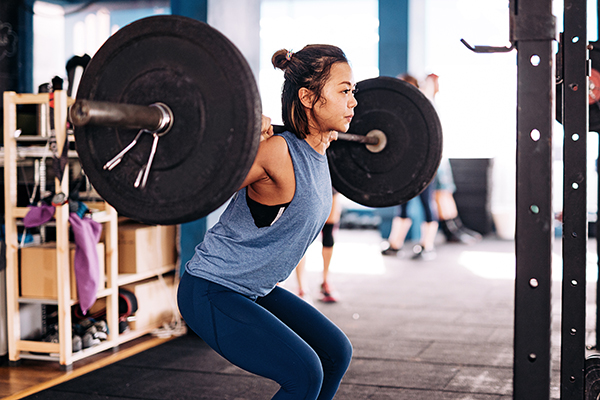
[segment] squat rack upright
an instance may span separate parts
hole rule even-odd
[[[585,339],[587,223],[587,182],[588,78],[589,72],[586,0],[564,0],[564,31],[560,36],[558,54],[554,54],[556,35],[555,18],[552,12],[552,0],[510,0],[510,47],[466,46],[476,52],[505,52],[517,48],[517,146],[516,229],[515,244],[516,266],[514,316],[514,351],[513,396],[515,400],[550,400],[551,353],[552,249],[554,234],[554,215],[552,205],[552,142],[555,113],[559,112],[564,129],[563,161],[564,165],[562,251],[563,258],[560,393],[562,400],[597,398],[597,394],[585,393]],[[556,111],[555,87],[558,83],[562,108]]]

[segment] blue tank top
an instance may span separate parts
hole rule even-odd
[[[271,226],[257,228],[246,201],[246,188],[239,190],[234,196],[216,224],[207,232],[203,241],[196,247],[194,257],[186,264],[186,271],[191,275],[203,278],[229,288],[253,299],[268,294],[278,282],[285,280],[293,271],[311,243],[316,239],[329,215],[332,203],[331,180],[326,156],[317,152],[304,140],[298,139],[293,133],[285,132],[280,135],[286,140],[293,164],[296,184],[294,197],[283,213]]]

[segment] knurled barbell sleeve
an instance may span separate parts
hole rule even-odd
[[[152,132],[157,132],[162,131],[171,123],[172,115],[166,106],[159,104],[150,106],[118,103],[92,101],[84,100],[77,100],[72,106],[70,110],[70,119],[75,126],[94,125],[107,126],[136,129],[143,129]]]

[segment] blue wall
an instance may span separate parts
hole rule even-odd
[[[171,14],[176,15],[185,16],[199,20],[203,22],[207,22],[208,8],[208,0],[171,0]]]
[[[193,257],[195,246],[203,240],[207,229],[207,222],[206,217],[196,221],[185,223],[180,225],[180,275],[184,272],[185,264]],[[187,16],[207,23],[208,7],[208,0],[171,0],[171,13],[175,15]]]
[[[379,68],[381,76],[390,76],[395,77],[408,71],[408,38],[409,0],[379,0]]]
[[[408,51],[409,29],[409,0],[379,0],[379,68],[381,76],[390,76],[395,77],[408,72]],[[408,240],[420,238],[420,225],[424,219],[422,206],[418,198],[411,200],[408,204],[408,212],[413,222],[406,239]],[[387,239],[391,225],[391,217],[395,216],[397,211],[397,207],[393,207],[393,213],[386,209],[382,218],[384,222],[380,228],[382,236]]]

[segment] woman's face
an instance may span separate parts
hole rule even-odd
[[[313,115],[319,131],[323,133],[332,131],[343,132],[347,132],[354,113],[353,109],[358,104],[354,96],[356,83],[354,79],[352,70],[348,63],[338,62],[332,65],[329,78],[323,88],[320,99],[313,108]]]

